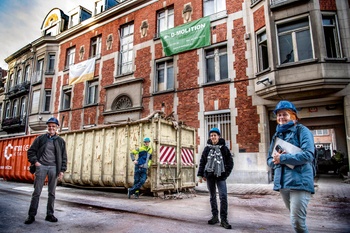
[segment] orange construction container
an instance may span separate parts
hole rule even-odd
[[[1,153],[0,158],[0,178],[3,178],[5,180],[17,181],[28,182],[33,182],[34,176],[29,172],[29,168],[30,164],[27,158],[27,152],[31,145],[34,140],[38,135],[29,135],[31,136],[26,136],[10,138],[0,140],[0,149]]]

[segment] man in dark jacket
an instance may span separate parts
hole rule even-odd
[[[47,126],[47,133],[36,138],[27,153],[28,160],[32,165],[35,164],[35,168],[34,191],[32,195],[30,207],[28,212],[28,216],[24,223],[29,224],[34,223],[39,203],[39,200],[46,177],[48,176],[48,194],[47,211],[45,220],[51,222],[57,222],[58,220],[54,215],[54,209],[55,193],[57,182],[57,178],[62,179],[63,175],[67,168],[67,155],[65,141],[60,137],[56,133],[59,125],[59,121],[53,117],[46,122]]]
[[[211,207],[212,217],[207,223],[213,225],[219,222],[219,213],[217,205],[216,194],[216,187],[218,188],[220,203],[220,210],[221,226],[226,229],[230,229],[232,228],[227,219],[228,211],[227,191],[226,180],[230,174],[232,170],[234,165],[233,160],[231,153],[225,144],[225,140],[222,138],[220,138],[220,130],[217,128],[212,128],[209,132],[209,136],[210,138],[207,143],[208,145],[205,147],[201,157],[197,177],[199,178],[199,182],[202,183],[202,179],[207,182],[207,186],[210,194],[210,203]]]

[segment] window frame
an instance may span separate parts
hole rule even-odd
[[[208,47],[204,49],[204,61],[205,79],[204,84],[219,82],[225,80],[229,80],[228,56],[228,52],[227,45],[226,43],[222,44],[216,44],[218,45]],[[211,81],[209,76],[210,72],[208,72],[209,67],[208,65],[209,59],[210,59],[213,58],[214,60],[214,80]],[[221,73],[222,69],[221,60],[220,58],[223,56],[226,56],[226,69],[227,77],[223,78],[221,78]],[[220,52],[220,48],[221,49],[224,48],[227,50],[224,53]],[[213,50],[213,54],[208,54],[208,52]]]
[[[342,43],[341,43],[339,26],[337,14],[336,13],[324,12],[322,14],[322,26],[324,35],[324,39],[327,57],[328,58],[343,58],[342,47]],[[333,37],[337,37],[332,39],[334,39],[334,46],[337,48],[334,48],[338,51],[335,51],[336,55],[337,56],[329,56],[329,49],[330,51],[329,44],[331,42],[327,43],[326,31],[325,28],[332,28],[330,27],[335,28],[332,30],[336,30],[335,33],[333,31]],[[334,25],[324,25],[324,17],[333,17],[334,21]],[[337,45],[338,42],[338,47]]]
[[[118,67],[118,72],[116,72],[120,75],[128,74],[133,72],[134,56],[134,26],[134,22],[133,22],[120,26],[120,49]],[[128,28],[128,34],[124,34],[125,30],[123,29]],[[128,47],[126,48],[128,49],[124,50],[124,46]],[[131,31],[130,33],[131,29],[132,27],[132,33]]]
[[[99,83],[98,79],[93,79],[95,80],[87,81],[86,84],[86,92],[85,105],[89,106],[90,105],[94,105],[98,103],[98,91]],[[93,98],[93,99],[91,98],[92,96]],[[93,92],[92,94],[90,93]]]
[[[48,61],[47,63],[47,67],[46,74],[54,74],[55,72],[55,68],[56,54],[54,53],[49,53],[47,57]]]
[[[27,103],[26,104],[27,100],[27,97],[23,97],[22,99],[21,97],[20,104],[20,117],[22,121],[24,119],[26,115],[26,111]]]
[[[159,37],[160,32],[170,29],[174,27],[174,23],[175,18],[174,11],[174,6],[172,5],[164,9],[157,11],[157,34]],[[161,19],[162,21],[164,18],[164,23],[161,23]],[[164,15],[160,15],[163,14],[164,12]],[[172,26],[171,24],[172,22]]]
[[[66,51],[66,55],[65,68],[68,69],[69,69],[70,66],[75,64],[74,61],[75,63],[75,59],[76,47],[75,46],[68,48]]]
[[[227,10],[226,4],[226,0],[203,0],[203,17],[214,15],[220,13],[218,12],[223,12]],[[218,8],[221,6],[223,6],[223,8]],[[213,2],[211,5],[210,2]],[[208,2],[208,4],[205,3]]]
[[[256,44],[257,64],[257,72],[262,72],[269,69],[270,65],[269,63],[269,59],[268,50],[269,52],[268,40],[267,35],[265,27],[263,30],[260,30],[256,32]],[[266,47],[266,51],[261,47],[265,46]],[[263,38],[265,39],[260,39]]]
[[[40,105],[39,107],[40,103],[40,98],[41,94],[40,90],[35,90],[34,92],[33,90],[32,97],[31,110],[31,114],[34,114],[39,113]]]
[[[278,59],[279,65],[292,64],[303,61],[311,60],[315,58],[315,53],[313,40],[312,33],[312,29],[310,21],[310,16],[308,15],[300,15],[302,16],[295,17],[288,19],[282,20],[278,22],[277,21],[275,25],[276,35],[276,39],[278,51]],[[310,41],[311,53],[311,57],[304,59],[300,59],[299,52],[303,50],[301,49],[300,49],[298,45],[303,43],[298,42],[297,36],[301,33],[299,32],[306,32],[304,31],[308,31]],[[281,56],[281,44],[280,39],[281,37],[286,35],[290,35],[291,34],[292,45],[292,49],[290,53],[286,55],[287,59],[289,54],[291,60],[292,57],[294,59],[291,61],[286,60],[282,61]],[[279,29],[283,28],[282,27],[282,25],[286,25],[289,26],[286,24],[290,24],[288,25],[296,28],[283,31],[284,32],[279,32]],[[304,20],[308,21],[307,22],[307,26],[296,27],[299,23],[303,21]]]
[[[155,62],[155,72],[154,89],[154,93],[164,92],[169,91],[171,91],[175,89],[175,72],[174,74],[175,68],[174,60],[173,58],[169,58],[167,59],[163,59]],[[159,71],[160,71],[163,70],[164,72],[164,76],[163,87],[161,90],[159,87]],[[171,68],[172,70],[172,83],[173,82],[171,87],[169,87],[169,81],[171,82],[169,79],[169,74],[168,72]],[[163,68],[159,68],[162,64],[164,65]]]
[[[50,112],[51,102],[52,93],[51,90],[44,90],[45,94],[44,98],[43,99],[43,112]]]
[[[102,36],[101,35],[91,38],[90,43],[90,58],[97,57],[95,58],[100,58],[101,56],[102,40]]]
[[[71,108],[72,100],[71,96],[72,98],[72,88],[70,87],[65,86],[62,88],[61,107],[61,111],[70,110]],[[66,100],[66,97],[69,97],[69,101]]]

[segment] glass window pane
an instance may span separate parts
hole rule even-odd
[[[297,42],[298,50],[298,58],[299,62],[301,60],[309,59],[313,57],[311,39],[309,30],[307,30],[300,32],[296,33]]]
[[[220,79],[227,79],[228,77],[228,67],[227,56],[226,54],[221,56],[220,57]]]
[[[210,58],[206,60],[207,76],[207,82],[211,82],[215,81],[215,63],[214,58]]]
[[[283,36],[279,36],[279,44],[280,56],[281,64],[287,63],[290,62],[294,62],[293,45],[292,39],[291,35],[285,35]]]
[[[168,68],[167,71],[167,89],[173,89],[174,87],[174,79],[173,68],[172,66]]]

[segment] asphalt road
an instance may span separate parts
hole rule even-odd
[[[58,187],[56,193],[55,216],[60,220],[56,223],[51,223],[44,220],[46,211],[47,193],[45,189],[41,197],[38,214],[34,223],[28,226],[23,223],[27,215],[32,189],[32,185],[28,184],[0,181],[0,232],[8,233],[33,232],[43,233],[60,232],[76,233],[99,232],[129,232],[133,233],[174,232],[178,233],[183,232],[228,232],[218,225],[212,226],[206,223],[210,217],[209,198],[207,193],[200,192],[195,195],[183,193],[170,199],[155,198],[150,196],[142,196],[138,199],[127,199],[125,191],[115,191],[111,192],[81,189],[66,187]],[[234,228],[229,232],[282,232],[286,233],[293,232],[290,226],[288,213],[278,193],[274,192],[266,195],[255,194],[229,195],[229,221]],[[345,233],[350,232],[350,207],[349,190],[350,184],[344,184],[338,179],[330,177],[324,177],[317,180],[317,192],[313,197],[309,206],[307,220],[310,232],[325,232]]]

